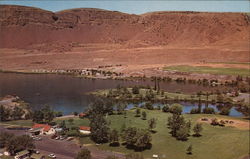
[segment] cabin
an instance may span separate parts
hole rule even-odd
[[[24,159],[29,157],[30,156],[30,152],[28,150],[25,150],[21,151],[15,154],[17,155],[13,158],[18,159]]]
[[[91,127],[84,126],[80,126],[79,128],[79,132],[83,134],[89,135],[91,133],[90,128]]]
[[[87,114],[85,113],[80,113],[79,116],[79,118],[83,118],[87,116]]]
[[[45,124],[34,124],[30,130],[29,131],[31,134],[36,135],[49,135],[54,134],[56,133],[55,129],[50,126],[51,125]]]

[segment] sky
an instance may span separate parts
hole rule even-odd
[[[250,12],[250,0],[192,0],[194,1],[188,0],[163,0],[159,1],[155,0],[148,0],[144,1],[138,0],[114,0],[106,1],[98,0],[94,1],[82,0],[20,0],[16,1],[6,0],[0,0],[0,4],[12,4],[17,5],[30,6],[52,11],[54,12],[67,9],[76,8],[98,8],[117,11],[133,14],[142,14],[147,12],[160,11],[197,11],[220,12]]]

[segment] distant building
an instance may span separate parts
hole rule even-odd
[[[83,134],[86,134],[87,135],[91,133],[90,128],[91,127],[84,126],[80,126],[79,128],[79,132]]]
[[[79,116],[79,118],[83,118],[87,116],[87,114],[85,113],[80,113]]]
[[[36,135],[41,135],[39,134],[47,135],[54,134],[56,132],[55,129],[50,126],[51,125],[45,124],[34,124],[33,126],[29,131],[31,134]]]

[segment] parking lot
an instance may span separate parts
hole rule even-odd
[[[41,154],[43,154],[47,156],[50,154],[55,154],[56,156],[56,158],[63,159],[73,159],[81,149],[80,146],[75,143],[75,141],[67,141],[66,139],[62,140],[51,139],[51,136],[45,136],[42,135],[38,136],[42,139],[38,140],[34,140],[36,148]],[[121,158],[124,158],[124,155],[111,152],[105,151],[100,150],[93,146],[87,148],[91,151],[91,154],[93,159],[103,159],[107,157],[108,156],[115,155]],[[24,130],[11,130],[7,129],[2,126],[0,126],[0,131],[3,132],[5,131],[6,132],[12,133],[16,135],[22,135],[27,134],[28,136],[28,132]]]

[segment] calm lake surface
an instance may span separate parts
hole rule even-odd
[[[151,80],[141,81],[131,81],[113,80],[91,79],[79,78],[68,75],[46,74],[30,74],[8,73],[0,73],[0,97],[7,95],[16,95],[31,105],[33,109],[37,109],[41,107],[46,104],[50,105],[54,110],[63,112],[63,114],[70,114],[73,112],[81,112],[85,110],[95,97],[87,94],[89,92],[101,89],[115,88],[119,84],[122,86],[145,85],[144,86],[150,85],[153,86],[154,84]],[[173,92],[180,91],[186,93],[195,93],[199,91],[204,91],[212,88],[201,86],[194,84],[179,84],[175,82],[161,82],[160,84],[161,88],[169,92]],[[184,106],[184,113],[189,112],[193,107],[197,107],[197,105],[188,103],[182,103]],[[238,112],[232,107],[230,115],[233,116],[242,116],[242,114]],[[210,105],[210,107],[216,108],[216,106]]]

